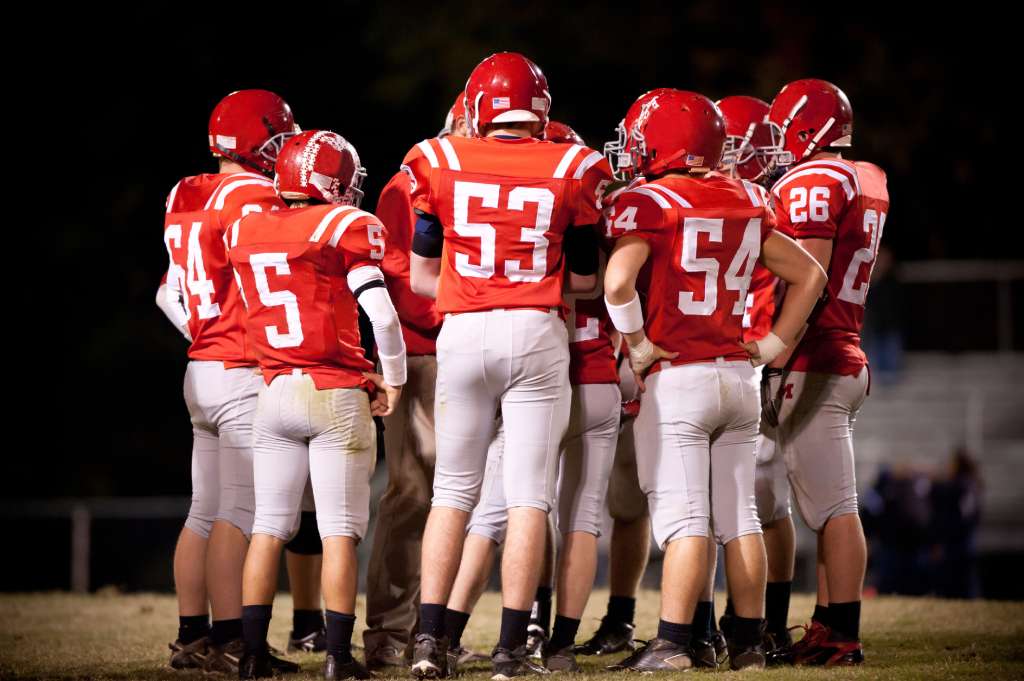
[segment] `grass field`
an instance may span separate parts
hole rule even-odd
[[[167,667],[167,644],[176,634],[175,601],[168,595],[102,593],[86,596],[55,594],[0,595],[0,679],[202,679],[199,673],[174,672]],[[1024,679],[1024,603],[947,601],[931,599],[878,598],[865,603],[863,631],[868,663],[859,669],[777,669],[764,672],[764,679]],[[464,642],[477,650],[489,651],[496,638],[500,611],[498,594],[487,593],[471,621]],[[638,638],[652,637],[657,619],[658,593],[643,592],[638,608]],[[291,603],[284,594],[277,599],[270,643],[283,649],[290,624]],[[606,592],[595,593],[581,629],[580,641],[593,630],[606,602]],[[320,678],[321,655],[298,655],[304,674],[288,677],[295,680]],[[602,668],[611,661],[606,658],[581,658],[585,669],[580,681],[609,677]],[[813,605],[809,596],[794,596],[792,610],[794,618],[808,616]],[[468,670],[467,681],[482,681],[488,677],[486,664]],[[360,643],[363,606],[359,604],[356,641]]]

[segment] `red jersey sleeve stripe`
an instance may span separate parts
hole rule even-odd
[[[272,188],[274,183],[265,178],[254,178],[252,179],[244,179],[232,181],[222,185],[210,198],[206,205],[206,209],[222,210],[228,197],[232,191],[244,186],[257,185],[261,185]]]
[[[603,154],[597,151],[593,151],[585,157],[576,170],[573,176],[575,180],[580,180],[588,170],[603,158]]]
[[[359,210],[354,210],[343,217],[336,228],[328,243],[331,247],[336,247],[345,232],[350,225],[358,219],[364,217],[372,219],[376,222],[376,218],[372,214]]]
[[[349,211],[356,210],[354,206],[345,205],[333,209],[326,214],[321,220],[316,229],[309,239],[310,242],[319,242],[323,235],[327,230],[334,218],[341,214]]]
[[[442,151],[451,170],[457,171],[461,171],[461,164],[454,148],[449,139],[442,137],[437,140]]]
[[[751,202],[754,207],[761,207],[762,205],[757,193],[754,188],[749,181],[745,180],[741,180],[744,187]]]
[[[175,184],[167,198],[166,205],[166,212],[170,213],[174,212],[175,202],[176,197],[181,181]]]
[[[781,199],[780,190],[792,181],[799,178],[814,175],[824,175],[839,181],[845,193],[848,200],[853,200],[856,193],[849,175],[826,168],[822,167],[811,167],[809,168],[803,168],[782,179],[773,189],[773,193]]]
[[[579,152],[583,147],[577,144],[573,144],[565,153],[558,164],[553,174],[554,178],[559,179],[564,178],[572,162]]]
[[[852,178],[856,192],[859,196],[862,193],[857,172],[855,168],[843,162],[824,159],[820,159],[805,165],[804,168],[809,167],[825,166],[831,168],[837,169],[848,174]]]
[[[648,188],[656,190],[668,196],[680,206],[684,208],[693,208],[692,204],[680,195],[667,187],[654,183],[649,183],[638,189],[643,189]]]
[[[654,200],[657,205],[663,209],[669,209],[671,206],[667,199],[657,192],[651,190],[647,184],[643,186],[628,190],[623,194],[638,194],[646,196]]]
[[[423,154],[432,168],[439,168],[440,166],[438,157],[429,141],[430,140],[423,140],[417,144],[417,146]]]

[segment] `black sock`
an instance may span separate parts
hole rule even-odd
[[[242,607],[242,616],[244,647],[245,653],[256,655],[261,653],[267,649],[267,637],[272,614],[272,605],[251,605]]]
[[[714,598],[712,596],[712,600],[708,603],[710,603],[710,613],[709,611],[710,622],[709,631],[712,633],[718,631],[717,617],[716,615]]]
[[[759,618],[747,618],[735,616],[733,621],[732,630],[732,640],[737,646],[742,647],[753,646],[761,643],[763,632],[764,620]]]
[[[552,633],[550,640],[550,649],[554,651],[558,651],[573,645],[581,622],[581,620],[562,616],[563,615],[556,615]]]
[[[681,646],[689,646],[691,639],[692,626],[689,624],[680,624],[659,620],[657,638],[668,640]]]
[[[694,638],[698,640],[710,638],[713,628],[713,616],[712,612],[713,608],[713,602],[709,601],[698,601],[696,605],[694,616],[692,623],[692,634]]]
[[[215,645],[222,646],[232,641],[242,638],[242,633],[243,629],[242,618],[237,619],[219,620],[213,621],[210,633],[211,642]]]
[[[841,640],[854,641],[859,640],[859,630],[861,607],[861,600],[843,603],[830,603],[828,607],[829,625]]]
[[[539,625],[544,630],[545,636],[549,636],[551,631],[551,617],[552,587],[540,586],[536,590],[535,600],[531,614],[531,623]]]
[[[781,634],[787,630],[788,620],[788,614],[792,584],[789,580],[785,582],[768,582],[766,590],[766,625],[768,631],[777,634]]]
[[[730,598],[727,598],[726,609],[725,607],[724,615],[730,617],[735,617],[735,611],[733,603],[730,596]]]
[[[444,616],[444,624],[445,630],[449,638],[449,648],[453,650],[458,649],[461,645],[461,639],[471,614],[446,608]]]
[[[293,620],[292,637],[298,639],[320,631],[324,628],[324,615],[322,610],[305,610],[295,609],[293,612]]]
[[[830,626],[829,615],[829,607],[816,604],[812,616],[812,620],[826,626]]]
[[[425,603],[421,603],[420,608],[420,633],[428,634],[438,639],[442,638],[445,633],[445,606],[440,604]]]
[[[527,630],[531,617],[531,610],[517,610],[509,608],[502,608],[501,625],[498,646],[511,651],[525,644],[527,639]]]
[[[206,613],[202,615],[188,616],[179,617],[178,639],[183,644],[187,645],[209,634],[210,628],[209,617]]]
[[[332,655],[336,661],[344,663],[351,660],[351,639],[356,618],[354,614],[346,614],[326,609],[326,624],[327,654]]]
[[[635,614],[636,599],[632,597],[620,596],[610,596],[607,610],[606,619],[613,622],[632,624]]]

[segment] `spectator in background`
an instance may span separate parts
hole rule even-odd
[[[883,385],[891,385],[897,381],[903,364],[903,338],[901,325],[902,311],[902,296],[891,249],[883,244],[879,248],[872,273],[869,294],[872,304],[865,314],[862,343],[870,364],[872,379]]]
[[[931,524],[931,478],[923,471],[911,468],[893,468],[883,467],[880,471],[877,480],[864,497],[862,512],[865,531],[872,543],[870,554],[873,558],[873,580],[880,594],[924,595],[928,591],[930,567],[926,550],[929,546]]]
[[[976,542],[981,513],[982,482],[977,463],[967,450],[962,447],[953,453],[949,478],[936,480],[931,493],[931,524],[934,591],[939,596],[955,598],[977,598],[980,591],[977,570],[977,551]]]

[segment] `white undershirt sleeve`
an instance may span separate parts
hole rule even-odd
[[[385,286],[383,273],[377,266],[363,266],[349,271],[347,278],[348,284],[359,304],[368,316],[373,328],[384,380],[387,384],[398,387],[406,383],[406,349],[398,316]]]

